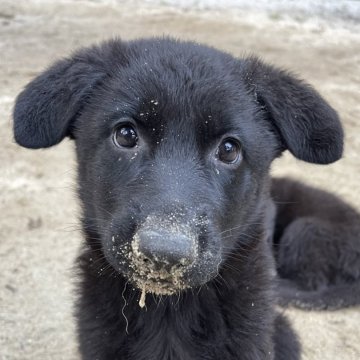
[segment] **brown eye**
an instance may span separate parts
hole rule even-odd
[[[114,141],[117,146],[131,148],[136,146],[137,145],[138,137],[136,132],[132,126],[130,125],[122,125],[124,126],[120,126],[115,130],[114,135]]]
[[[241,152],[241,148],[239,144],[236,140],[229,139],[225,139],[219,146],[217,150],[217,156],[219,160],[225,163],[231,164],[236,162],[240,157]]]

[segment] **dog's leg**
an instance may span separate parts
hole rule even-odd
[[[293,306],[308,310],[336,310],[340,308],[354,306],[360,304],[360,281],[353,284],[339,284],[335,286],[331,286],[324,288],[321,290],[308,291],[301,289],[291,281],[284,279],[278,279],[278,304],[282,306]]]
[[[347,235],[337,231],[330,223],[311,217],[305,217],[297,219],[288,225],[279,241],[276,252],[277,264],[279,276],[290,281],[279,281],[279,303],[283,305],[292,305],[303,308],[320,309],[332,309],[359,304],[360,300],[360,254],[355,249],[350,249]]]
[[[306,290],[315,290],[323,288],[329,285],[331,278],[335,275],[333,267],[336,263],[338,253],[336,237],[332,233],[327,224],[316,218],[304,217],[295,220],[287,226],[279,242],[276,252],[277,266],[280,277],[292,280],[302,288]],[[326,254],[323,253],[326,248]]]
[[[273,246],[279,278],[278,295],[279,303],[283,305],[292,305],[303,308],[330,309],[360,304],[360,214],[348,204],[332,194],[286,178],[273,179],[271,193],[276,206],[276,216],[273,240]]]

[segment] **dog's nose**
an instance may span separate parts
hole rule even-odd
[[[181,233],[173,233],[164,229],[156,230],[147,229],[138,232],[138,251],[143,258],[163,267],[171,267],[175,265],[182,266],[189,266],[195,261],[196,253],[196,244],[194,240],[191,236]]]

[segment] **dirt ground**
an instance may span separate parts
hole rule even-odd
[[[75,166],[72,141],[67,140],[52,149],[31,151],[19,148],[11,138],[11,112],[15,97],[25,84],[51,62],[78,47],[116,36],[126,39],[154,35],[170,34],[180,38],[201,41],[229,51],[236,55],[253,52],[270,62],[291,69],[312,83],[338,111],[343,120],[346,131],[346,150],[343,160],[327,167],[305,164],[287,155],[274,164],[273,174],[286,174],[335,192],[360,209],[360,123],[358,118],[360,109],[360,26],[354,22],[311,18],[302,15],[290,17],[277,12],[209,10],[180,10],[164,5],[155,6],[146,1],[146,6],[136,1],[8,1],[0,0],[0,230],[0,360],[79,359],[76,344],[74,320],[72,316],[75,278],[73,264],[82,240],[77,219],[79,212],[74,186]],[[299,334],[303,345],[303,360],[360,360],[360,308],[353,308],[334,312],[308,312],[290,309],[285,311]]]

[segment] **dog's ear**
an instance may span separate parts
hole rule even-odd
[[[266,113],[267,118],[272,124],[279,136],[283,150],[288,149],[295,157],[308,162],[320,164],[332,163],[341,157],[343,149],[343,130],[336,111],[309,85],[297,79],[286,72],[267,65],[255,58],[248,58],[244,64],[244,80]]]
[[[39,148],[48,147],[57,144],[67,135],[72,136],[71,129],[74,120],[81,111],[82,107],[97,85],[104,77],[104,71],[100,65],[96,60],[96,48],[81,51],[70,58],[62,60],[56,63],[28,84],[24,90],[20,93],[16,101],[14,109],[14,136],[17,143],[28,148]]]

